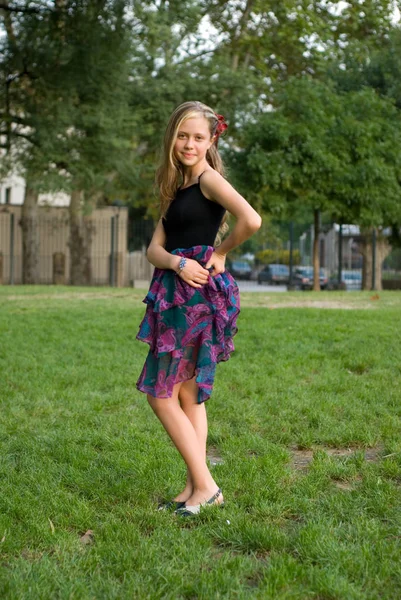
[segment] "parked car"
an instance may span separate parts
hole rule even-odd
[[[342,281],[340,286],[338,283],[338,278],[335,274],[329,281],[328,290],[336,290],[340,289],[345,290],[362,290],[362,272],[359,270],[342,270]]]
[[[251,277],[252,269],[248,262],[244,261],[234,260],[226,266],[227,268],[234,278],[238,279],[242,279],[249,280]]]
[[[266,283],[272,285],[284,284],[288,284],[289,280],[289,269],[287,265],[279,264],[268,264],[258,275],[258,284]]]
[[[361,290],[362,286],[362,272],[353,270],[342,270],[342,280],[345,284],[347,290]]]
[[[314,271],[313,267],[307,266],[299,266],[295,268],[293,275],[293,284],[298,287],[302,290],[311,290],[313,287],[313,283]],[[320,288],[324,290],[327,286],[328,282],[328,278],[325,271],[322,267],[319,271]]]

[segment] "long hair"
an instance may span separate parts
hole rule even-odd
[[[165,132],[160,164],[156,173],[156,181],[159,191],[161,216],[165,216],[167,211],[177,192],[179,186],[184,177],[184,171],[183,166],[174,154],[174,146],[176,141],[178,130],[185,121],[190,118],[202,116],[206,118],[209,124],[210,136],[213,137],[216,132],[218,124],[218,119],[216,114],[209,106],[197,101],[189,101],[180,105],[175,109],[170,118]],[[209,165],[224,177],[225,173],[223,162],[218,151],[217,139],[208,150],[206,154],[206,159]],[[220,240],[221,236],[229,229],[225,222],[226,218],[225,214],[216,239]]]

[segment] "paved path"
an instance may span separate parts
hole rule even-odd
[[[260,285],[255,281],[251,281],[237,280],[240,291],[247,292],[264,292],[268,293],[275,292],[286,292],[288,287],[284,285],[274,286],[264,284]]]

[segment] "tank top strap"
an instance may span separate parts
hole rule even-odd
[[[200,180],[201,176],[207,171],[203,171],[198,177],[198,183],[200,183]]]

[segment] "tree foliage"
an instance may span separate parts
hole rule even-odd
[[[307,207],[314,216],[315,230],[314,265],[318,274],[318,256],[319,212],[325,212],[332,220],[357,223],[364,227],[382,227],[401,220],[400,187],[401,159],[401,130],[399,124],[399,112],[391,99],[379,96],[373,89],[342,91],[337,89],[332,81],[291,78],[281,89],[277,97],[278,108],[258,115],[254,123],[244,130],[241,150],[232,152],[232,161],[236,165],[237,181],[245,193],[246,188],[253,190],[254,199],[266,211],[288,217],[295,217],[300,207]],[[317,274],[315,283],[318,290]]]
[[[154,215],[157,202],[153,187],[153,176],[166,119],[178,103],[192,98],[202,100],[225,114],[230,126],[223,149],[228,157],[231,177],[235,179],[239,160],[229,148],[245,146],[244,129],[262,128],[266,135],[262,144],[259,131],[254,131],[255,142],[249,159],[255,167],[246,192],[252,202],[261,202],[276,214],[283,213],[282,195],[278,193],[277,178],[281,178],[281,190],[291,178],[286,188],[286,202],[290,207],[302,197],[320,207],[340,201],[338,195],[331,197],[318,185],[327,177],[335,177],[336,156],[326,148],[319,130],[328,128],[338,107],[330,114],[326,107],[339,99],[327,83],[327,73],[341,92],[361,91],[362,86],[370,86],[399,102],[399,39],[391,38],[394,2],[379,0],[342,4],[324,1],[232,0],[187,0],[167,2],[163,0],[65,0],[21,2],[1,2],[0,100],[1,140],[4,150],[12,150],[13,161],[40,190],[84,188],[88,197],[96,197],[96,189],[111,202],[118,198]],[[293,173],[274,168],[274,144],[282,144],[285,136],[293,141],[290,154]],[[277,109],[282,121],[262,118],[270,106]],[[310,79],[323,81],[323,87],[310,85]],[[306,79],[296,91],[294,79]],[[290,81],[286,100],[283,88]],[[384,47],[388,58],[379,54]],[[342,124],[344,136],[349,125]],[[3,170],[9,167],[3,159]]]
[[[127,106],[127,88],[129,45],[124,3],[119,1],[79,1],[59,0],[53,3],[36,3],[30,12],[16,11],[15,19],[11,15],[7,36],[2,39],[5,59],[2,64],[3,92],[5,110],[1,112],[3,139],[3,146],[11,152],[15,163],[19,164],[20,170],[41,192],[59,188],[68,191],[76,187],[90,191],[106,185],[111,172],[115,171],[129,141],[127,134],[128,113]]]

